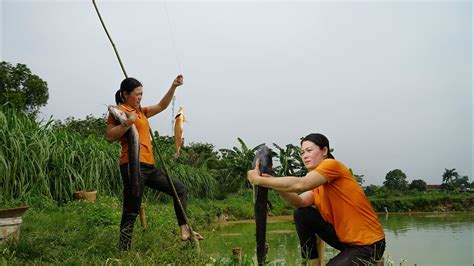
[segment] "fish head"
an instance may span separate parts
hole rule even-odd
[[[184,122],[185,120],[183,107],[180,106],[177,114],[175,117],[175,120],[179,121],[178,120],[178,119],[182,121],[180,122]]]
[[[111,114],[114,119],[121,123],[122,123],[127,120],[127,116],[126,113],[115,106],[109,105],[108,108],[109,113]]]
[[[258,159],[260,163],[259,169],[261,173],[270,174],[268,175],[273,175],[272,166],[272,154],[271,149],[270,149],[265,145],[261,145],[257,151],[256,152],[252,167],[255,168],[256,160]]]

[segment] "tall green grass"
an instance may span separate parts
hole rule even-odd
[[[120,189],[121,183],[117,163],[117,158],[119,151],[118,145],[108,145],[103,139],[93,136],[85,138],[64,129],[53,130],[51,126],[52,121],[38,122],[33,118],[25,114],[8,109],[2,109],[0,113],[0,180],[2,191],[2,196],[7,200],[29,197],[33,193],[47,196],[59,201],[69,200],[73,192],[79,190],[96,189],[105,194],[112,194]]]
[[[0,196],[0,202],[28,198],[34,195],[44,195],[57,201],[64,202],[70,200],[74,191],[91,189],[98,190],[99,195],[113,195],[120,196],[122,192],[122,183],[119,168],[120,145],[116,143],[112,144],[107,143],[102,136],[91,135],[86,138],[75,132],[62,128],[52,127],[53,120],[39,122],[26,114],[6,108],[0,108],[0,187],[2,192]],[[164,155],[170,175],[182,181],[187,187],[191,197],[211,197],[215,191],[216,183],[213,175],[203,167],[198,168],[180,164],[172,159],[173,150],[167,145],[163,145]],[[148,191],[145,196],[151,196],[153,192]]]

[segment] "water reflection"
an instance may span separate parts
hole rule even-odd
[[[401,214],[390,213],[388,214],[380,214],[379,218],[386,233],[387,244],[386,257],[393,261],[398,266],[401,260],[406,260],[405,265],[473,265],[473,245],[474,213],[405,213]],[[203,249],[207,254],[216,258],[231,257],[233,248],[240,247],[244,256],[252,257],[255,252],[255,225],[251,219],[245,223],[223,224],[216,226],[202,243]],[[270,246],[268,258],[273,264],[288,265],[298,265],[300,261],[299,241],[293,224],[290,217],[281,222],[275,222],[267,224],[267,241]],[[327,246],[326,255],[326,260],[335,255],[337,251]]]

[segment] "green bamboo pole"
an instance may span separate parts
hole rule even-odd
[[[195,244],[198,254],[201,252],[199,242],[195,237],[194,232],[185,212],[184,208],[180,200],[174,185],[168,171],[157,144],[153,136],[153,132],[150,126],[150,132],[152,139],[153,145],[159,157],[159,161],[161,162],[162,168],[164,172],[167,177],[171,187],[173,191],[173,195],[179,206],[184,218],[189,230],[191,240]],[[92,0],[92,2],[99,18],[103,28],[114,50],[124,75],[126,79],[128,76],[126,72],[124,67],[117,49],[109,33],[101,16],[98,8],[96,4],[95,0]],[[156,131],[158,136],[158,131]]]
[[[120,65],[124,75],[127,79],[128,76],[126,72],[120,57],[117,49],[107,29],[99,11],[97,6],[95,2],[95,0],[92,0],[92,2],[99,18],[105,32],[113,48]]]

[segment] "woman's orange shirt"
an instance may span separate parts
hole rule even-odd
[[[313,190],[315,203],[323,218],[328,222],[332,224],[340,241],[346,243],[354,245],[370,245],[384,238],[384,231],[368,199],[347,167],[340,162],[334,159],[326,159],[314,170],[323,176],[329,182]]]
[[[142,108],[142,110],[136,109],[124,104],[118,106],[119,109],[126,112],[134,112],[137,114],[137,118],[134,123],[137,129],[139,136],[140,147],[139,156],[139,161],[145,163],[153,165],[155,163],[152,150],[151,141],[150,129],[148,120],[145,114],[146,112],[146,108]],[[126,136],[124,134],[119,140],[121,144],[122,148],[120,163],[121,164],[127,163],[129,159],[128,156],[128,145]],[[108,121],[109,124],[118,125],[117,121],[109,114]]]

